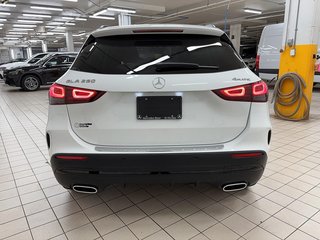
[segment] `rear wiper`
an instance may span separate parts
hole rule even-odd
[[[152,66],[156,68],[156,71],[160,72],[165,71],[186,70],[201,69],[210,69],[217,70],[220,68],[217,66],[208,66],[200,65],[195,63],[191,63],[167,62],[162,62],[164,63],[159,63]]]
[[[97,43],[95,46],[95,48],[99,50],[106,56],[117,62],[121,65],[122,65],[132,72],[135,73],[136,73],[132,68],[127,65],[129,64],[124,63],[126,62],[120,61],[120,60],[116,58],[104,51],[104,49],[100,48]]]

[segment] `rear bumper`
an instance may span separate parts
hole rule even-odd
[[[101,189],[109,184],[130,183],[188,183],[205,182],[220,186],[227,184],[239,182],[245,182],[249,185],[254,185],[262,176],[267,160],[267,154],[263,151],[258,152],[258,156],[250,156],[251,151],[244,152],[223,152],[175,153],[115,154],[80,154],[86,160],[61,159],[57,156],[76,156],[73,154],[56,154],[51,157],[51,163],[55,176],[60,184],[69,189],[75,184],[94,186]],[[236,155],[249,152],[249,156]]]

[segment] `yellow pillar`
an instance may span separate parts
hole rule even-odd
[[[285,29],[284,31],[282,51],[280,59],[279,74],[279,80],[284,74],[291,73],[295,73],[304,79],[306,86],[303,90],[303,92],[310,103],[311,103],[313,86],[316,56],[318,47],[317,46],[320,28],[320,0],[289,0],[286,2],[285,23]],[[281,115],[288,116],[297,109],[298,101],[294,104],[289,106],[285,106],[275,103]],[[305,100],[302,99],[299,110],[289,119],[296,120],[301,119],[305,113],[305,112],[310,110]],[[294,88],[293,82],[289,80],[285,80],[280,90],[285,94],[288,94],[292,92]],[[286,102],[290,101],[292,99],[288,99],[283,101]]]

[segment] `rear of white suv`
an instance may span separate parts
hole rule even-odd
[[[87,40],[70,70],[49,89],[50,104],[47,128],[47,138],[52,168],[57,179],[64,187],[86,192],[94,192],[112,183],[207,182],[223,187],[227,190],[236,190],[256,183],[261,177],[265,167],[271,134],[271,128],[267,104],[268,96],[267,85],[248,69],[235,51],[228,37],[220,29],[185,25],[135,25],[133,26],[108,28],[96,31]]]

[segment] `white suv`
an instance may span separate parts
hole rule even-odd
[[[115,183],[208,182],[220,186],[226,191],[239,190],[255,184],[262,175],[266,164],[271,134],[271,127],[268,109],[268,90],[266,84],[248,69],[234,49],[227,35],[219,29],[199,26],[183,25],[135,25],[123,27],[112,27],[99,30],[93,33],[87,40],[71,68],[50,89],[49,95],[50,99],[49,116],[47,127],[47,139],[53,171],[60,184],[76,191],[93,193],[107,185]]]

